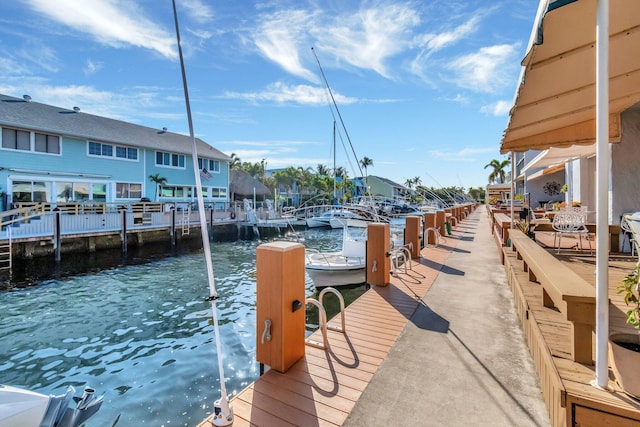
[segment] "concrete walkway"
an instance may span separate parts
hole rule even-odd
[[[504,270],[498,258],[497,249],[490,232],[489,219],[481,206],[455,228],[454,233],[460,240],[430,289],[396,343],[351,412],[344,426],[549,426],[550,422],[541,394],[536,374],[518,322],[511,292],[508,287]]]

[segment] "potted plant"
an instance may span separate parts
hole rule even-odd
[[[623,390],[628,394],[636,398],[640,398],[640,378],[637,374],[637,370],[640,365],[640,334],[636,333],[632,334],[628,333],[617,333],[610,336],[609,343],[610,357],[616,380]],[[639,287],[640,279],[640,262],[617,288],[617,294],[622,294],[629,310],[626,311],[627,323],[633,325],[640,333],[640,291]]]

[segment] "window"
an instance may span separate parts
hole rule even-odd
[[[132,183],[116,183],[116,198],[121,199],[130,198],[134,198],[138,199],[142,197],[142,184]]]
[[[60,154],[60,137],[55,135],[51,135],[39,133],[35,133],[35,151],[38,152],[54,154]]]
[[[97,202],[107,202],[106,198],[107,186],[106,184],[95,183],[91,185],[92,193],[92,200],[96,201]]]
[[[27,202],[48,202],[50,193],[49,188],[45,182],[37,181],[14,181],[12,184],[12,199],[14,203]]]
[[[132,160],[138,160],[138,149],[136,148],[121,146],[89,141],[88,146],[88,151],[89,155],[105,157],[114,157],[119,159]]]
[[[185,168],[185,156],[183,155],[169,153],[157,151],[156,154],[156,165],[170,167],[181,168]]]
[[[18,150],[30,151],[30,132],[18,130],[14,129],[2,128],[2,148]]]
[[[159,192],[160,197],[181,198],[185,199],[185,194],[190,194],[191,187],[176,186],[161,186]]]
[[[220,173],[220,161],[218,160],[206,159],[199,158],[198,161],[199,169],[201,170],[206,169],[211,173]]]

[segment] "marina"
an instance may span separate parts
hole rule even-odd
[[[2,382],[45,393],[59,393],[69,385],[79,388],[89,384],[106,397],[102,408],[87,425],[111,425],[119,418],[118,425],[196,425],[210,412],[218,389],[212,328],[209,324],[210,311],[205,300],[207,292],[201,251],[162,258],[159,252],[149,261],[122,265],[117,262],[71,276],[38,281],[30,286],[0,293],[0,324],[3,330],[3,343],[10,343],[3,353],[0,371]],[[231,392],[239,392],[258,377],[259,370],[255,358],[255,250],[260,241],[220,242],[212,245],[217,283],[222,297],[219,304],[226,368],[229,373],[228,387]],[[311,231],[304,233],[305,243],[325,250],[337,248],[342,230]],[[349,303],[364,291],[364,285],[342,290]],[[309,328],[317,324],[317,314],[310,313]],[[308,296],[316,292],[310,281],[307,285]]]

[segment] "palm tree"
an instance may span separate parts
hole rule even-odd
[[[504,183],[505,181],[506,173],[505,169],[510,165],[510,160],[508,159],[501,161],[493,159],[491,162],[484,166],[484,170],[489,167],[494,168],[488,178],[489,183]]]
[[[242,164],[241,160],[235,153],[231,153],[230,158],[231,156],[231,161],[229,166],[231,170],[232,169],[237,169],[241,168]]]
[[[318,164],[317,169],[317,174],[320,176],[328,176],[330,172],[328,168],[328,167],[323,164]]]
[[[167,178],[163,177],[160,176],[159,173],[155,173],[157,174],[151,175],[149,177],[150,181],[151,181],[156,184],[155,188],[155,192],[154,201],[157,201],[159,187],[167,183]]]
[[[360,160],[360,164],[365,170],[365,184],[368,188],[368,168],[369,166],[373,166],[373,160],[366,156]],[[368,189],[367,187],[367,191],[368,193]]]

